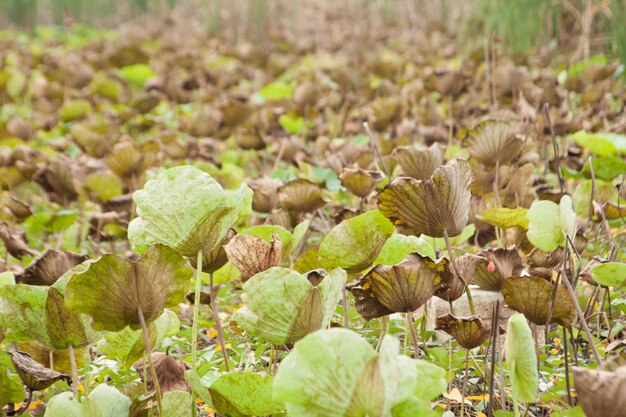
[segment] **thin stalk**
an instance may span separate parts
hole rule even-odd
[[[573,289],[565,273],[565,261],[562,265],[563,271],[563,277],[562,282],[565,286],[573,302],[576,309],[579,320],[585,332],[595,358],[599,367],[602,363],[602,361],[596,346],[593,340],[593,335],[592,335],[587,322],[579,304]],[[568,248],[568,242],[566,241],[565,250],[567,254]]]
[[[75,353],[74,346],[70,343],[68,347],[71,366],[72,374],[72,388],[73,396],[74,400],[78,401],[78,376],[77,363]]]
[[[499,160],[496,161],[495,169],[495,173],[494,180],[492,185],[494,196],[494,201],[496,205],[496,209],[497,208],[501,207],[500,194],[499,196],[500,187],[499,168],[500,168],[499,164]]]
[[[568,344],[567,335],[567,329],[563,326],[563,345],[564,353],[565,375],[566,385],[568,405],[573,407],[573,402],[571,392],[569,372]]]
[[[27,392],[27,396],[24,402],[18,411],[13,415],[18,416],[19,416],[23,414],[28,408],[30,405],[32,401],[32,390],[31,390],[27,388],[26,390]]]
[[[363,122],[363,126],[370,140],[370,145],[372,149],[375,158],[374,162],[377,170],[381,171],[380,166],[379,168],[378,163],[382,166],[382,172],[384,172],[387,177],[391,179],[391,174],[386,165],[376,145],[374,136],[369,126],[368,122]]]
[[[565,180],[563,176],[561,167],[560,162],[560,154],[555,132],[553,124],[551,119],[550,112],[550,108],[549,103],[545,103],[544,110],[549,127],[551,135],[552,142],[555,160],[556,161],[557,173],[561,195],[564,190],[564,184]]]
[[[379,351],[383,340],[385,335],[387,334],[388,327],[389,317],[385,315],[380,318],[380,326],[381,324],[379,336],[376,348],[376,351]]]
[[[452,95],[448,95],[447,99],[448,105],[448,122],[449,126],[448,133],[448,144],[452,144],[454,136],[454,128],[453,113],[452,104],[453,100],[452,99]]]
[[[494,308],[492,322],[491,358],[491,362],[489,382],[489,394],[488,413],[488,417],[493,417],[494,386],[495,384],[494,377],[495,379],[496,358],[496,354],[498,338],[499,327],[498,323],[499,319],[499,300],[497,300]]]
[[[155,368],[152,356],[152,351],[149,334],[149,330],[146,323],[141,307],[138,307],[137,312],[140,322],[143,334],[145,351],[147,356],[148,362],[150,369],[154,387],[157,399],[158,415],[161,416],[162,406],[162,399],[160,387]],[[144,379],[145,377],[145,368],[144,370]]]
[[[589,164],[591,177],[593,188],[594,193],[600,207],[599,211],[604,229],[607,236],[607,240],[609,244],[610,252],[609,251],[611,259],[614,256],[613,245],[611,238],[610,231],[610,227],[606,218],[602,204],[601,198],[599,192],[596,182],[595,174],[593,166],[593,160],[591,155],[589,158]]]
[[[347,292],[346,287],[342,288],[342,300],[343,320],[343,324],[344,328],[348,328],[349,324],[348,315]]]
[[[192,328],[192,339],[191,343],[192,353],[192,369],[194,373],[197,373],[197,351],[199,327],[199,314],[201,293],[202,281],[202,266],[203,258],[202,250],[199,250],[197,256],[196,275],[194,295],[193,317]]]
[[[211,309],[215,320],[215,324],[218,336],[218,340],[220,345],[222,354],[224,361],[226,371],[230,373],[230,367],[224,341],[224,336],[220,318],[219,317],[219,313],[217,307],[217,296],[214,285],[214,278],[213,273],[210,273],[210,293]]]
[[[449,239],[448,232],[444,228],[443,232],[443,236],[446,244],[446,246],[449,256],[455,275],[461,280],[464,285],[468,301],[471,314],[474,315],[476,314],[472,296],[468,284],[464,278],[459,272]]]
[[[465,366],[465,371],[464,376],[461,393],[462,397],[461,405],[461,409],[460,416],[464,417],[465,401],[465,394],[468,380],[469,366],[469,349],[466,349]]]
[[[416,359],[419,358],[419,347],[417,338],[417,334],[415,330],[414,322],[413,317],[413,312],[409,311],[406,314],[407,324],[409,328],[413,345],[414,351],[414,355],[412,356]]]

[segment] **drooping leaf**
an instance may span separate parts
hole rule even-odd
[[[531,330],[522,314],[515,314],[509,318],[505,343],[505,349],[506,361],[511,382],[513,397],[515,400],[529,403],[535,402],[538,390],[539,378],[537,368],[537,358]]]
[[[573,368],[574,383],[576,390],[578,400],[587,417],[621,417],[626,409],[626,367],[622,366],[613,371],[601,370],[595,370],[578,367]]]
[[[151,354],[154,365],[154,370],[161,392],[165,393],[175,391],[187,391],[189,386],[185,378],[185,371],[188,369],[185,363],[174,358],[167,353],[159,352],[155,352]],[[154,392],[154,380],[151,371],[149,371],[146,363],[142,360],[133,367],[139,374],[142,380],[146,382],[147,388],[149,392]]]
[[[506,303],[510,308],[524,314],[528,320],[538,325],[545,325],[546,323],[554,289],[554,285],[545,279],[532,277],[510,277],[505,280],[502,288],[502,292]],[[559,324],[563,326],[571,326],[576,317],[576,309],[567,290],[561,284],[557,289],[550,322]]]
[[[619,262],[609,262],[605,263],[602,263],[593,267],[590,271],[593,278],[600,285],[619,288],[626,284],[626,264]]]
[[[69,376],[60,372],[46,368],[34,360],[26,353],[15,350],[8,351],[10,353],[15,370],[22,380],[25,386],[32,391],[40,391],[45,389],[57,381],[64,380],[68,385],[72,382]]]
[[[5,286],[0,294],[0,325],[8,329],[7,338],[14,341],[35,341],[55,350],[63,350],[68,348],[70,344],[76,348],[84,347],[100,338],[100,333],[93,330],[88,317],[79,315],[69,311],[64,304],[64,289],[69,275],[61,278],[51,287],[24,285]],[[68,275],[77,270],[85,269],[83,265],[79,265],[69,271]]]
[[[566,195],[561,198],[560,205],[547,200],[538,201],[533,203],[527,214],[527,218],[529,222],[527,236],[529,241],[536,247],[548,253],[559,246],[564,247],[566,240],[566,236],[574,237],[576,222],[576,215],[572,207],[572,201],[570,197]]]
[[[164,308],[174,306],[183,300],[193,271],[187,264],[174,250],[162,245],[155,245],[138,260],[134,262],[118,255],[105,255],[89,265],[87,269],[72,276],[65,291],[65,303],[71,311],[91,316],[94,328],[99,330],[118,331],[129,325],[132,329],[138,329],[140,325],[138,314],[140,308],[148,324],[161,315]]]
[[[314,331],[327,326],[341,295],[341,290],[346,280],[346,272],[340,269],[334,269],[328,273],[313,271],[306,275],[302,275],[292,270],[285,268],[275,267],[254,276],[244,284],[242,297],[245,307],[237,311],[233,319],[248,333],[271,343],[279,345],[294,342]]]
[[[460,346],[466,349],[473,349],[483,344],[489,337],[491,330],[491,326],[487,324],[478,316],[474,316],[467,318],[458,318],[450,314],[441,317],[437,317],[436,322],[436,330],[442,330],[449,334],[458,342]]]
[[[339,267],[344,269],[350,273],[357,273],[371,265],[378,256],[385,243],[395,230],[391,222],[376,209],[342,222],[336,226],[325,236],[320,245],[319,256],[323,266],[328,269]]]
[[[378,265],[373,268],[359,280],[345,287],[355,295],[357,311],[367,320],[396,312],[413,312],[431,298],[435,292],[446,286],[452,278],[448,259],[444,259],[437,263],[426,257],[416,254],[410,254],[404,261],[394,266]]]
[[[55,249],[48,249],[39,257],[32,262],[18,277],[18,281],[31,285],[52,285],[64,274],[69,270],[87,259],[87,256],[77,254],[67,251],[59,251]]]
[[[143,252],[153,244],[160,243],[173,248],[183,256],[194,258],[201,249],[207,259],[214,247],[221,243],[228,230],[242,212],[246,212],[250,208],[251,191],[244,185],[236,191],[226,191],[210,176],[197,168],[190,166],[179,166],[161,172],[156,178],[146,183],[143,190],[136,191],[132,196],[137,206],[138,217],[132,220],[128,227],[128,236],[135,251]]]
[[[470,129],[463,143],[472,157],[476,159],[486,166],[505,165],[509,163],[519,156],[522,151],[525,144],[525,139],[520,133],[520,125],[515,122],[500,120],[490,119],[482,122]]]
[[[313,212],[327,203],[322,196],[322,189],[318,185],[311,181],[304,179],[298,178],[287,183],[278,188],[278,197],[280,205],[283,209],[298,212]]]
[[[506,249],[498,248],[479,252],[477,255],[482,257],[486,260],[476,264],[474,272],[471,278],[471,282],[486,290],[496,291],[500,291],[505,280],[508,277],[520,275],[524,267],[522,259],[517,248]]]
[[[280,238],[277,233],[274,233],[272,243],[268,243],[264,239],[240,234],[234,237],[224,248],[230,262],[241,272],[242,280],[245,281],[254,275],[276,266],[280,263],[282,252],[282,246]]]
[[[423,234],[433,237],[443,237],[443,230],[447,231],[449,236],[457,236],[462,232],[468,221],[471,194],[469,187],[474,179],[467,161],[456,158],[447,164],[437,169],[429,179],[422,181],[405,177],[397,178],[385,187],[383,191],[378,195],[380,212],[398,226],[405,226],[417,235]]]
[[[438,168],[444,163],[444,155],[442,146],[436,142],[427,149],[419,150],[411,146],[399,147],[394,149],[392,153],[393,158],[398,162],[404,176],[411,177],[420,180],[427,180],[434,172]]]
[[[386,336],[378,353],[365,340],[350,330],[336,328],[329,330],[321,330],[312,334],[301,340],[284,360],[279,368],[274,385],[274,395],[277,400],[285,401],[288,415],[314,417],[346,417],[369,416],[390,417],[395,406],[410,400],[423,401],[419,396],[439,395],[435,387],[441,387],[441,376],[429,368],[424,372],[414,364],[419,362],[398,354],[399,343],[396,339]],[[421,384],[430,386],[426,391],[417,387]]]
[[[367,171],[360,168],[344,168],[340,176],[341,181],[343,186],[358,197],[364,198],[369,195],[384,178],[383,174],[379,171]]]
[[[213,405],[219,414],[229,417],[264,416],[281,412],[285,407],[278,401],[274,401],[272,391],[272,387],[274,380],[271,376],[267,376],[248,372],[232,372],[223,375],[216,379],[211,385],[209,391]]]

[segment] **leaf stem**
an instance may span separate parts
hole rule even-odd
[[[152,378],[158,405],[158,415],[161,416],[162,407],[162,403],[161,392],[159,382],[156,374],[156,370],[154,364],[152,356],[152,350],[150,341],[149,330],[146,323],[141,306],[138,306],[137,312],[140,322],[142,330],[144,341],[144,345],[145,351],[147,356]],[[146,378],[145,369],[144,370],[144,378]]]
[[[587,322],[579,304],[573,289],[566,274],[565,269],[565,259],[568,253],[568,241],[566,240],[564,260],[562,264],[562,269],[563,273],[562,282],[565,286],[571,298],[576,309],[579,320],[585,332],[595,358],[599,367],[602,363],[602,361],[596,346],[592,335]]]
[[[465,279],[461,275],[458,269],[456,261],[450,242],[447,230],[444,229],[442,232],[445,242],[447,250],[453,269],[454,273],[461,281],[464,285],[466,293],[471,314],[474,315],[476,314],[472,296],[470,291],[469,286]]]
[[[199,322],[199,313],[202,282],[202,250],[199,250],[197,255],[196,276],[194,294],[193,316],[192,329],[192,339],[191,343],[192,351],[192,369],[194,373],[197,373],[197,348],[198,342]]]
[[[420,354],[419,353],[419,347],[417,338],[417,334],[415,329],[413,316],[413,312],[409,311],[407,311],[406,316],[407,322],[410,332],[414,350],[414,355],[412,356],[416,359],[419,358]]]
[[[73,396],[74,400],[78,401],[78,378],[77,363],[75,353],[74,346],[70,343],[68,347],[72,373],[72,388]]]
[[[215,324],[218,336],[218,341],[220,345],[222,354],[224,361],[226,371],[230,373],[230,368],[224,340],[224,336],[220,318],[217,306],[217,294],[215,290],[214,283],[214,277],[212,271],[210,274],[210,304],[213,316],[215,320]]]

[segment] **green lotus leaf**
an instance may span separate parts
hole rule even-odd
[[[216,245],[221,243],[228,230],[242,212],[250,211],[252,192],[245,184],[235,191],[225,191],[216,181],[203,171],[192,166],[180,166],[163,171],[153,180],[147,182],[143,189],[135,192],[132,197],[137,206],[137,217],[130,222],[128,229],[128,235],[134,250],[142,252],[154,244],[161,243],[174,249],[183,256],[195,258],[201,249],[207,258]]]
[[[547,200],[538,201],[533,203],[527,214],[527,218],[529,222],[527,236],[529,241],[536,247],[545,252],[549,252],[558,247],[564,247],[566,240],[566,236],[574,237],[576,222],[576,215],[572,207],[572,199],[566,195],[561,198],[559,205],[551,201]]]
[[[11,285],[3,287],[0,297],[0,325],[8,329],[7,339],[14,341],[35,341],[54,350],[63,350],[68,348],[70,344],[76,348],[84,347],[100,338],[100,333],[93,330],[90,324],[89,317],[79,315],[68,310],[64,303],[64,286],[69,276],[62,277],[51,287],[24,285]],[[74,270],[84,267],[80,265]]]
[[[162,401],[162,410],[161,412],[163,416],[172,417],[187,417],[191,416],[191,409],[183,405],[190,404],[192,395],[186,391],[175,390],[164,393]]]
[[[413,392],[414,397],[423,401],[429,401],[433,400],[446,391],[448,384],[446,380],[446,373],[445,369],[424,360],[417,360],[413,361],[418,373],[418,381],[423,381],[423,383],[417,383]]]
[[[351,273],[358,273],[370,266],[378,256],[388,238],[393,234],[395,229],[389,220],[376,209],[342,222],[336,226],[325,236],[320,245],[319,254],[322,265],[328,269],[338,267],[342,268]]]
[[[293,343],[310,333],[328,325],[340,297],[342,288],[346,281],[346,272],[338,268],[326,273],[322,271],[313,271],[306,275],[302,275],[290,269],[275,267],[255,275],[243,285],[242,300],[246,306],[236,312],[234,319],[247,333],[277,345]]]
[[[284,410],[284,405],[278,401],[274,401],[272,391],[272,387],[274,380],[271,376],[262,375],[249,372],[232,372],[220,376],[210,385],[209,392],[212,400],[213,406],[219,414],[229,417],[262,416],[278,413]]]
[[[1,273],[0,274],[0,287],[7,285],[14,285],[15,283],[15,278],[14,274],[10,271],[5,271]]]
[[[385,243],[377,259],[375,260],[374,264],[393,265],[400,263],[403,260],[411,253],[417,253],[424,256],[427,256],[432,259],[436,259],[436,255],[433,247],[422,237],[410,236],[403,235],[398,233],[393,233]]]
[[[537,358],[531,330],[522,314],[515,314],[509,318],[505,343],[505,356],[512,387],[513,398],[518,401],[530,403],[535,402],[538,390],[539,377],[537,367]]]
[[[458,236],[450,237],[450,242],[451,246],[456,246],[460,245],[464,243],[471,237],[475,234],[476,230],[476,225],[472,223],[468,224]],[[444,238],[439,238],[431,237],[426,235],[422,235],[419,237],[423,239],[434,248],[445,248],[446,244]]]
[[[391,413],[393,417],[413,417],[417,416],[422,417],[437,417],[440,415],[433,410],[431,406],[428,402],[420,400],[416,398],[411,398],[393,407],[392,411]]]
[[[528,320],[538,325],[545,325],[547,320],[549,309],[552,302],[552,294],[554,290],[554,285],[550,282],[542,278],[528,277],[509,277],[504,282],[502,289],[503,296],[508,307],[519,312],[524,314]],[[572,300],[566,289],[561,284],[557,289],[550,322],[559,324],[563,326],[571,326],[576,317],[576,310]]]
[[[527,215],[528,209],[522,207],[518,207],[514,209],[499,207],[501,208],[493,208],[484,210],[481,216],[481,220],[492,225],[504,229],[512,227],[520,227],[524,229],[528,228],[528,223]]]
[[[20,402],[25,398],[24,391],[24,387],[17,376],[9,376],[7,367],[0,366],[0,410],[7,404]]]
[[[615,156],[609,156],[593,158],[593,166],[595,177],[598,179],[606,181],[610,181],[626,172],[626,161],[618,156],[614,155]],[[590,176],[590,165],[588,160],[584,166],[582,172]]]
[[[367,416],[388,417],[392,415],[392,409],[402,403],[411,399],[420,399],[419,395],[425,396],[436,395],[434,387],[441,387],[441,374],[437,375],[430,369],[423,373],[415,364],[420,362],[398,354],[399,346],[398,340],[390,336],[385,336],[379,352],[375,351],[367,341],[354,332],[346,329],[333,328],[316,332],[299,341],[280,365],[274,384],[274,398],[285,402],[288,415],[307,417],[356,417]],[[431,385],[433,389],[420,390],[418,384]]]
[[[91,316],[94,328],[98,330],[118,331],[129,325],[133,329],[141,328],[138,312],[140,308],[148,324],[160,316],[165,308],[175,306],[183,299],[189,285],[192,272],[186,261],[172,249],[162,245],[156,245],[150,249],[136,262],[118,255],[108,254],[90,264],[86,270],[72,275],[65,292],[65,304],[71,311]]]
[[[101,201],[107,201],[123,194],[123,185],[119,177],[109,171],[99,171],[87,175],[84,180],[86,188],[93,192]]]
[[[429,258],[416,254],[410,254],[405,260],[395,266],[377,265],[357,281],[345,287],[353,293],[356,299],[356,310],[367,320],[396,312],[412,312],[416,310],[432,297],[439,290],[445,287],[453,278],[448,259],[443,259],[437,263]]]
[[[572,204],[576,214],[581,217],[586,218],[589,216],[590,210],[590,205],[592,198],[592,190],[594,193],[594,201],[596,201],[593,180],[586,180],[578,184],[572,196]],[[618,195],[618,191],[611,183],[600,180],[596,180],[597,190],[602,204],[613,201],[617,201]]]
[[[131,400],[116,389],[105,384],[100,384],[80,403],[73,399],[71,392],[64,392],[53,397],[48,403],[44,417],[124,417],[129,415]]]
[[[128,369],[145,355],[145,346],[143,336],[141,330],[134,330],[127,326],[123,330],[116,332],[110,332],[105,334],[98,344],[98,350],[109,357],[118,360],[121,366]],[[180,321],[175,313],[170,310],[165,310],[161,316],[148,325],[149,329],[151,347],[157,349],[166,337],[175,335],[178,331],[180,326]]]
[[[462,232],[468,221],[471,193],[469,188],[474,179],[469,164],[464,160],[456,158],[437,169],[429,179],[423,181],[405,177],[398,178],[386,185],[382,192],[378,194],[380,212],[398,226],[403,226],[410,230],[416,235],[424,234],[433,237],[443,237],[443,230],[447,231],[449,236],[457,236]]]
[[[594,266],[590,271],[593,278],[599,285],[610,287],[622,287],[626,282],[626,264],[618,262],[607,262]]]
[[[626,153],[626,135],[604,132],[592,133],[588,133],[584,131],[579,131],[574,134],[569,136],[569,139],[588,149],[592,153],[602,156],[607,156],[622,153]]]

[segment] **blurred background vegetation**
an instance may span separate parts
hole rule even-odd
[[[444,27],[450,32],[467,39],[467,48],[479,46],[487,39],[495,39],[512,53],[527,53],[549,41],[572,53],[572,60],[585,59],[596,53],[619,57],[622,63],[626,63],[626,0],[65,0],[0,0],[0,24],[2,28],[15,28],[32,31],[37,25],[67,25],[74,23],[113,28],[127,22],[149,23],[152,18],[169,14],[192,20],[210,33],[221,34],[227,39],[237,41],[243,39],[260,42],[269,33],[297,36],[299,32],[310,30],[313,26],[358,23],[375,37],[377,27],[397,26],[400,31],[427,29],[431,26]]]

